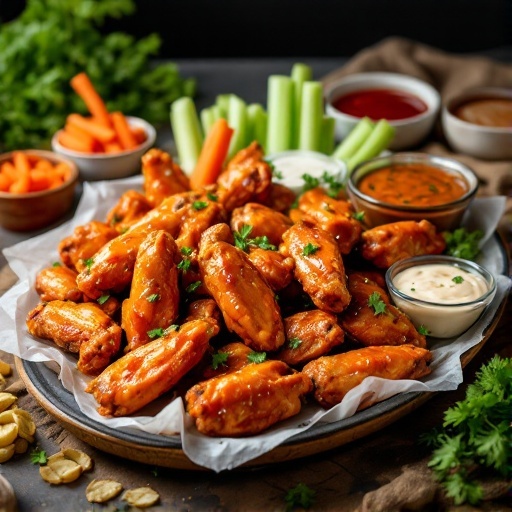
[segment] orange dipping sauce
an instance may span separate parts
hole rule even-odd
[[[464,121],[483,126],[506,128],[512,128],[512,99],[502,98],[483,98],[468,101],[459,106],[454,110],[453,114]]]
[[[460,174],[446,171],[440,168],[421,163],[405,163],[403,164],[394,164],[387,167],[380,168],[366,175],[358,182],[357,186],[360,191],[370,197],[389,204],[420,207],[441,205],[452,202],[460,198],[468,192],[470,186]]]

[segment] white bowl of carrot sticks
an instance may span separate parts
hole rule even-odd
[[[153,146],[156,139],[156,129],[144,119],[127,115],[119,111],[108,111],[106,104],[97,92],[86,73],[82,72],[72,78],[70,82],[72,87],[85,104],[89,114],[70,113],[66,119],[65,126],[54,134],[51,142],[53,151],[74,161],[78,167],[81,181],[111,180],[130,176],[140,171],[142,155]]]
[[[66,214],[72,209],[75,197],[75,192],[78,181],[78,169],[75,163],[67,158],[50,151],[40,150],[16,150],[0,155],[0,225],[4,228],[11,231],[34,231],[45,227],[64,219]]]

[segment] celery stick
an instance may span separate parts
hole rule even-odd
[[[295,63],[292,67],[291,76],[294,86],[294,102],[292,116],[293,148],[297,148],[299,143],[300,119],[302,96],[302,91],[303,83],[307,81],[311,81],[313,76],[312,69],[310,66],[302,63]]]
[[[341,160],[348,160],[362,145],[370,135],[374,127],[374,123],[367,117],[362,118],[333,151],[332,156]]]
[[[175,144],[180,165],[184,171],[188,174],[192,172],[196,165],[198,157],[202,148],[203,140],[203,135],[199,118],[194,101],[189,97],[182,97],[172,102],[170,110],[170,120]]]
[[[348,159],[347,164],[348,171],[350,172],[360,163],[375,157],[388,147],[394,136],[395,132],[395,128],[388,123],[385,119],[382,119],[377,122],[370,135],[356,152]]]
[[[335,119],[329,116],[324,115],[322,120],[321,141],[321,145],[320,150],[321,152],[329,155],[333,153],[334,148],[335,134]]]
[[[307,81],[303,83],[302,92],[302,99],[300,115],[299,141],[298,148],[303,150],[320,151],[321,142],[321,135],[324,109],[323,102],[323,92],[322,83],[315,81]]]
[[[230,93],[225,93],[227,94],[221,94],[217,95],[216,99],[215,104],[220,110],[220,114],[223,118],[227,119],[227,117],[229,109],[229,103],[231,95]]]
[[[212,107],[206,107],[201,110],[200,115],[201,124],[204,136],[206,136],[210,130],[211,126],[215,123],[215,116]]]
[[[247,107],[245,101],[233,94],[229,97],[228,113],[227,120],[230,127],[234,129],[229,148],[227,158],[230,159],[240,150],[247,146],[247,127],[248,123],[247,116]]]
[[[288,150],[292,148],[292,122],[293,90],[293,82],[289,76],[279,75],[270,75],[268,79],[267,104],[267,114],[268,118],[267,127],[267,136],[266,149],[269,154]]]
[[[248,124],[248,144],[256,140],[264,149],[266,142],[266,129],[267,115],[262,105],[257,103],[252,103],[247,106]]]

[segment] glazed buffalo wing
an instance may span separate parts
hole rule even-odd
[[[333,348],[343,343],[344,339],[344,332],[338,324],[336,316],[320,310],[315,309],[303,312],[300,312],[285,318],[284,322],[287,341],[282,350],[278,353],[277,357],[291,366],[298,366],[328,353]]]
[[[331,233],[336,241],[342,255],[349,254],[355,245],[359,242],[363,228],[362,224],[355,218],[355,210],[351,202],[347,200],[331,198],[322,187],[317,187],[304,192],[299,198],[297,208],[290,211],[290,218],[296,222],[300,220],[316,225],[328,232]]]
[[[211,378],[236,371],[251,363],[249,357],[254,351],[244,343],[236,340],[235,342],[229,343],[219,348],[216,354],[212,354],[211,359],[211,363],[203,370],[200,381],[207,380]]]
[[[421,347],[427,346],[425,336],[419,333],[409,318],[391,303],[387,292],[363,273],[355,272],[350,272],[348,278],[348,285],[352,298],[349,307],[339,315],[339,321],[346,334],[359,343],[366,346],[385,345],[395,345],[410,344]]]
[[[203,434],[220,437],[225,436],[239,437],[257,434],[267,429],[274,424],[299,413],[302,405],[302,398],[313,389],[311,381],[305,374],[293,370],[282,361],[267,361],[260,364],[249,364],[236,371],[198,383],[187,392],[185,397],[187,412],[194,418],[197,429]]]
[[[79,354],[77,367],[83,373],[89,375],[97,375],[109,365],[120,350],[122,331],[119,325],[115,322],[95,303],[76,303],[69,301],[54,300],[50,302],[40,304],[29,312],[26,323],[30,334],[46,340],[50,340],[66,351]]]
[[[276,251],[263,249],[255,247],[250,249],[248,254],[250,260],[264,278],[272,290],[279,291],[289,285],[293,278],[293,273],[295,264],[293,259],[285,256]]]
[[[353,350],[339,354],[321,357],[306,364],[302,371],[313,381],[315,400],[323,407],[327,409],[341,402],[345,395],[367,377],[371,376],[394,380],[405,379],[418,379],[430,373],[429,364],[431,360],[431,354],[428,350],[410,345],[402,345],[400,346],[391,346],[369,347]]]
[[[150,211],[153,207],[148,200],[145,195],[135,190],[128,190],[122,194],[115,206],[108,211],[106,218],[106,222],[120,233],[124,232],[141,219],[144,215]]]
[[[362,233],[361,253],[364,258],[380,268],[388,268],[397,261],[414,256],[430,254],[441,254],[447,245],[442,234],[437,232],[435,226],[427,220],[418,221],[403,221],[377,226]]]
[[[294,275],[313,302],[319,309],[332,313],[339,313],[347,307],[350,301],[350,294],[347,288],[344,264],[337,244],[332,235],[321,228],[300,222],[295,224],[284,233],[283,237],[284,243],[279,247],[282,253],[293,258],[295,262]]]
[[[245,253],[236,247],[224,241],[212,241],[207,230],[205,234],[205,238],[201,240],[199,254],[199,265],[205,286],[220,308],[226,325],[229,330],[234,332],[243,339],[245,343],[256,350],[267,351],[277,350],[284,342],[284,329],[280,312],[274,293]],[[220,230],[215,225],[212,230]]]
[[[144,193],[149,203],[154,207],[158,206],[165,198],[172,195],[190,190],[189,179],[181,168],[172,158],[170,154],[157,148],[152,148],[142,156],[142,172],[144,179]]]
[[[68,267],[58,265],[56,266],[48,267],[41,270],[36,277],[35,288],[42,301],[47,302],[54,300],[70,300],[76,302],[83,302],[83,293],[77,288],[76,279],[78,273],[74,270]]]
[[[178,318],[180,294],[178,284],[178,270],[175,262],[180,259],[178,248],[173,238],[164,231],[158,230],[150,233],[142,243],[137,254],[129,298],[122,303],[122,327],[126,333],[127,343],[126,351],[132,350],[150,341],[152,332],[156,329],[166,329]]]
[[[99,413],[105,416],[125,416],[133,413],[173,388],[185,374],[191,370],[201,359],[209,347],[209,340],[219,331],[212,323],[204,320],[193,320],[182,325],[178,331],[170,331],[159,338],[137,348],[118,359],[87,385],[86,392],[91,393],[99,404]]]

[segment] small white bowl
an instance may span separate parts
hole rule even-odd
[[[156,138],[156,130],[151,124],[140,118],[127,116],[127,120],[131,126],[143,128],[146,134],[146,140],[134,149],[110,154],[95,153],[91,154],[71,150],[64,147],[58,142],[59,131],[54,134],[51,143],[53,151],[74,161],[78,168],[81,181],[92,181],[118,179],[134,175],[141,170],[141,157],[154,145]]]
[[[266,159],[273,165],[275,170],[273,181],[290,189],[298,196],[303,190],[306,183],[302,176],[306,174],[321,181],[318,184],[327,188],[328,184],[323,179],[324,173],[328,174],[330,178],[339,183],[345,183],[347,176],[347,168],[345,163],[340,160],[319,152],[306,150],[290,150],[269,155]]]
[[[387,89],[403,91],[419,98],[426,104],[428,110],[415,116],[399,120],[387,120],[395,129],[395,136],[388,149],[395,151],[407,149],[418,145],[425,139],[432,130],[440,109],[441,103],[440,95],[436,89],[427,83],[414,77],[397,73],[379,72],[366,72],[348,75],[327,87],[325,92],[326,114],[335,119],[335,129],[336,139],[343,140],[361,119],[341,112],[332,105],[334,101],[344,95],[358,90],[377,89]]]
[[[404,259],[392,265],[386,272],[386,283],[392,300],[397,307],[407,314],[417,328],[421,326],[426,328],[429,336],[440,338],[450,338],[458,336],[471,327],[478,319],[486,308],[492,301],[496,293],[497,286],[494,276],[482,266],[474,262],[445,255],[427,255]],[[416,276],[414,283],[406,286],[397,286],[397,275],[409,269],[417,270],[430,265],[443,265],[454,271],[453,280],[450,275],[427,280],[426,273],[423,282],[421,276]],[[453,287],[454,291],[458,286],[465,286],[461,289],[463,298],[450,300],[446,291]],[[475,276],[477,281],[472,284],[471,276]],[[470,296],[472,292],[476,292],[475,297]],[[462,277],[462,282],[455,281]],[[425,300],[418,298],[425,296]]]
[[[478,158],[489,160],[512,160],[512,127],[495,127],[476,124],[461,119],[454,114],[455,109],[464,103],[474,99],[493,98],[512,100],[512,89],[493,87],[481,87],[468,90],[449,100],[442,110],[442,128],[447,141],[453,150]]]

